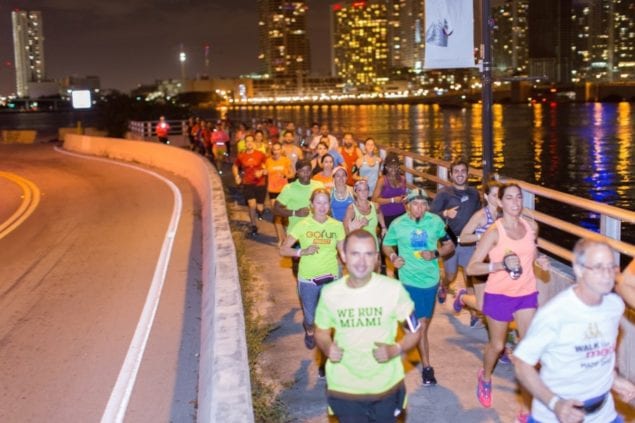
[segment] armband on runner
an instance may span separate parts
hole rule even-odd
[[[403,327],[406,330],[411,333],[414,333],[418,331],[421,325],[419,321],[415,315],[415,312],[413,311],[404,322]]]

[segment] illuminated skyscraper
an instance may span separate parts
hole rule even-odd
[[[351,3],[339,3],[331,5],[332,24],[333,74],[342,78],[347,85],[366,89],[370,89],[385,84],[388,80],[391,62],[389,47],[389,10],[387,1],[355,1]]]
[[[600,81],[609,81],[633,78],[635,74],[635,4],[628,0],[587,0],[578,2],[574,7],[572,17],[575,36],[573,40],[574,46],[574,80]]]
[[[259,12],[259,30],[260,48],[259,59],[262,60],[264,71],[273,78],[282,77],[300,78],[308,76],[310,69],[310,52],[307,32],[306,18],[308,7],[305,0],[288,1],[284,0],[258,0]]]
[[[496,73],[504,75],[522,75],[527,74],[528,60],[528,32],[527,17],[529,4],[529,0],[505,0],[499,5],[493,8],[491,15],[495,23],[492,33],[492,38],[493,68]]]
[[[28,86],[29,82],[42,82],[45,78],[44,55],[44,43],[41,13],[38,11],[12,11],[12,18],[13,36],[16,74],[16,92],[19,97],[25,97],[29,95]]]
[[[410,68],[416,73],[422,72],[425,51],[424,22],[424,2],[421,0],[393,0],[394,4],[392,5],[394,13],[398,14],[398,29],[396,29],[399,35],[399,49],[393,53],[393,66],[400,67]]]
[[[615,80],[635,79],[635,3],[631,0],[615,0],[614,11],[615,20],[614,21],[614,58],[615,62],[614,73]]]

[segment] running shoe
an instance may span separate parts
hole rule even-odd
[[[318,374],[319,378],[325,378],[325,365],[323,364],[324,365],[320,365],[318,369]]]
[[[440,304],[442,304],[446,301],[447,295],[447,289],[442,285],[440,285],[440,286],[437,293],[437,297]]]
[[[314,335],[311,335],[307,333],[309,332],[305,332],[304,341],[306,348],[310,350],[314,349],[316,345]]]
[[[482,406],[486,408],[490,408],[492,404],[491,381],[488,383],[483,380],[484,370],[480,369],[477,377],[478,381],[477,388],[477,397]]]
[[[437,381],[434,375],[434,369],[431,367],[424,367],[422,371],[422,377],[423,385],[426,386],[432,386],[437,384]]]
[[[463,306],[462,298],[467,292],[467,291],[464,287],[457,292],[455,299],[453,303],[453,308],[456,313],[458,313],[462,310]]]
[[[258,235],[258,231],[257,226],[251,226],[249,234],[249,236],[254,237],[256,237]]]
[[[481,320],[479,316],[475,315],[472,315],[470,319],[470,325],[469,323],[470,328],[482,328],[483,326],[482,320]]]
[[[499,357],[498,362],[502,364],[508,365],[511,364],[511,360],[509,356],[507,348],[505,348]]]

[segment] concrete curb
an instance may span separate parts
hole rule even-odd
[[[225,198],[221,181],[211,164],[192,152],[161,144],[73,134],[66,134],[64,148],[71,151],[152,166],[170,171],[188,179],[198,194],[202,205],[201,215],[203,232],[203,285],[201,319],[201,348],[199,362],[198,407],[197,421],[203,423],[219,421],[249,423],[254,421],[245,332],[244,315],[237,266],[237,260],[225,205]]]

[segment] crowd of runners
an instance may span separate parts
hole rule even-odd
[[[300,135],[291,121],[281,130],[269,119],[250,128],[240,124],[230,137],[221,121],[212,132],[223,132],[224,149],[214,149],[215,141],[192,147],[211,157],[221,173],[229,156],[235,184],[241,187],[250,212],[249,236],[258,238],[258,225],[273,223],[281,256],[291,257],[303,314],[304,346],[320,351],[319,376],[326,377],[328,410],[342,422],[394,422],[407,405],[401,354],[416,347],[420,356],[422,384],[429,387],[438,384],[429,352],[435,342],[427,337],[436,303],[444,303],[454,291],[452,306],[457,313],[466,308],[471,312],[470,327],[487,327],[489,339],[484,349],[482,366],[474,371],[473,381],[476,398],[484,408],[496,407],[496,396],[490,379],[497,363],[513,364],[527,403],[516,419],[521,422],[622,422],[614,407],[611,390],[627,402],[635,399],[635,386],[615,372],[617,332],[625,301],[635,304],[635,277],[626,272],[618,290],[622,296],[613,293],[619,269],[608,244],[580,239],[574,250],[573,270],[577,282],[539,309],[535,268],[549,273],[551,260],[537,251],[538,224],[524,213],[520,186],[484,180],[481,193],[468,184],[469,168],[465,160],[457,157],[449,167],[450,184],[433,196],[421,188],[407,188],[400,157],[393,152],[381,157],[373,139],[358,140],[348,131],[338,140],[325,124],[312,124],[311,133]],[[456,286],[461,267],[467,286]],[[264,222],[265,210],[272,212]]]

